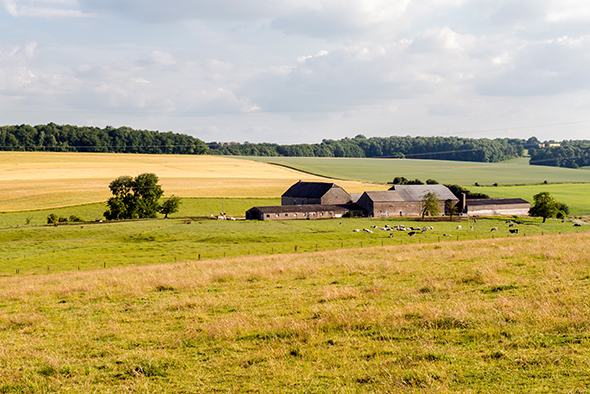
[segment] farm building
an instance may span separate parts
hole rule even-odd
[[[422,200],[423,196],[429,192],[435,192],[439,200],[439,211],[443,215],[447,206],[456,204],[458,200],[450,190],[443,185],[396,185],[386,191],[367,191],[362,194],[357,203],[360,207],[364,209],[369,216],[378,217],[407,216],[421,216]]]
[[[463,194],[461,203],[462,211],[465,214],[469,216],[510,216],[514,215],[521,216],[527,216],[530,208],[530,203],[523,199],[519,198],[505,198],[473,199],[468,199],[464,198],[465,194]]]
[[[310,220],[328,218],[340,218],[350,211],[359,210],[359,208],[352,205],[347,206],[331,205],[308,204],[306,205],[291,205],[254,207],[246,211],[246,220],[273,220],[306,219]]]
[[[351,202],[351,197],[343,188],[333,183],[317,182],[305,182],[299,181],[288,189],[281,197],[281,206],[296,205],[307,205],[311,204],[318,205],[325,205],[346,204]]]

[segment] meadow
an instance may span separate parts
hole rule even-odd
[[[450,222],[446,221],[428,222],[414,221],[407,218],[385,219],[302,220],[280,221],[243,221],[173,218],[169,219],[54,225],[22,225],[0,228],[0,275],[40,275],[58,271],[89,270],[119,266],[161,264],[189,260],[200,260],[235,257],[246,255],[265,255],[308,252],[377,246],[408,245],[426,243],[446,243],[464,240],[476,240],[507,237],[523,237],[584,232],[590,230],[587,225],[576,227],[570,221],[548,220],[545,224],[539,219],[524,219],[524,223],[515,227],[519,229],[519,235],[511,235],[504,218],[479,219],[475,221]],[[405,231],[383,231],[381,227],[397,224],[415,227],[433,226],[433,230],[411,236]],[[354,230],[371,229],[372,233]],[[492,232],[491,227],[498,227],[498,232]]]
[[[312,253],[243,257],[204,261],[188,260],[172,264],[0,278],[0,392],[5,393],[161,393],[375,393],[494,393],[498,392],[585,393],[590,386],[590,301],[590,235],[586,233],[363,248]]]
[[[337,179],[384,183],[390,182],[397,176],[403,176],[409,179],[435,179],[440,183],[470,186],[477,184],[490,186],[496,183],[503,185],[540,184],[546,181],[550,183],[590,183],[590,171],[586,169],[574,169],[543,166],[529,166],[527,159],[522,158],[500,163],[484,163],[434,160],[358,158],[322,158],[300,157],[243,157],[241,159],[261,161],[291,168],[311,174]]]

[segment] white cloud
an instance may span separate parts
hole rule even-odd
[[[52,18],[68,18],[73,17],[75,18],[89,16],[91,15],[85,15],[80,11],[76,0],[3,0],[4,7],[8,14],[14,17]]]

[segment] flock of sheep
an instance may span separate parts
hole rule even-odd
[[[407,232],[408,236],[413,236],[419,233],[423,233],[434,230],[433,226],[419,227],[406,227],[403,224],[391,226],[387,225],[383,227],[379,227],[375,225],[371,226],[372,229],[379,229],[383,231],[392,231],[394,230]],[[517,224],[525,224],[521,221],[517,221],[507,220],[506,223],[509,224],[509,227],[513,227]],[[518,228],[509,228],[509,232],[512,234],[518,234]],[[372,234],[374,231],[368,228],[364,228],[362,231]],[[497,227],[492,227],[490,232],[499,231]],[[457,224],[456,230],[461,230],[462,226]],[[474,232],[474,226],[470,224],[470,230]],[[451,235],[445,233],[442,237],[451,237]],[[354,229],[353,232],[360,232],[360,229]],[[390,233],[390,238],[394,236],[393,232]]]

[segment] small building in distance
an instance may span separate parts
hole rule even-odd
[[[530,203],[521,198],[499,198],[477,199],[468,199],[464,198],[465,194],[463,194],[461,203],[462,213],[471,216],[527,216],[530,208]]]
[[[447,206],[456,204],[459,200],[448,188],[443,185],[435,184],[437,185],[395,185],[387,191],[367,191],[362,194],[357,203],[360,207],[364,209],[369,216],[380,217],[421,216],[422,200],[425,194],[429,192],[434,192],[439,200],[439,210],[441,214],[445,214]]]
[[[290,187],[281,197],[281,206],[294,205],[328,205],[347,204],[351,202],[351,196],[341,187],[333,183],[319,182],[305,182],[299,181]]]
[[[345,205],[330,205],[309,204],[305,205],[296,205],[268,206],[254,207],[246,211],[246,220],[283,220],[304,219],[311,220],[318,219],[341,218],[350,211],[355,212],[355,206],[351,203],[348,207]],[[356,209],[358,212],[358,207]]]

